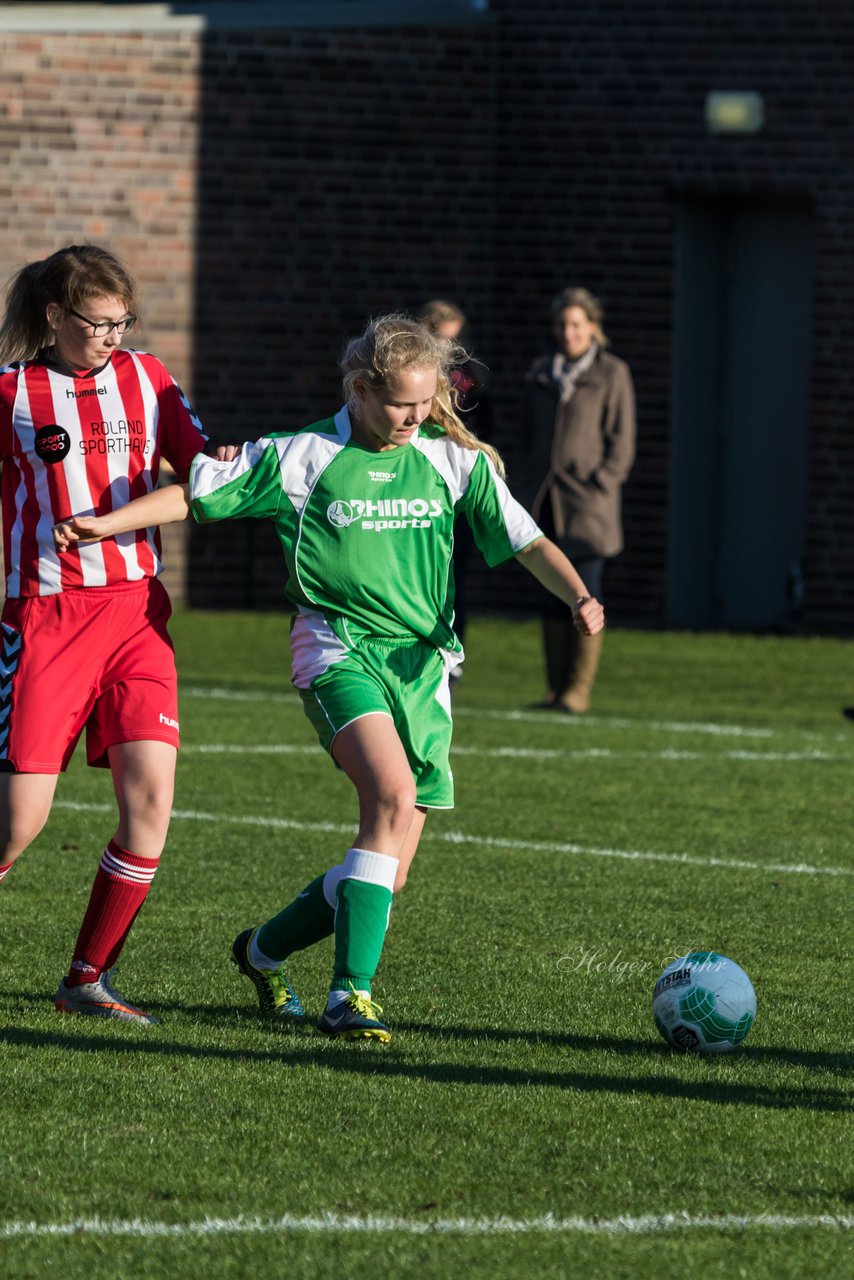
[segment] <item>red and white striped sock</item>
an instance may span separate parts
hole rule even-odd
[[[8,863],[10,864],[0,865],[0,884],[3,880],[6,875],[7,875],[14,863]]]
[[[115,963],[151,885],[159,860],[145,858],[123,849],[111,840],[103,854],[93,885],[88,906],[79,932],[66,982],[71,986],[94,981]]]

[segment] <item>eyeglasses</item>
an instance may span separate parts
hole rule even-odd
[[[117,322],[94,322],[71,308],[67,306],[66,310],[72,315],[81,320],[92,329],[92,338],[98,338],[107,336],[115,329],[119,336],[123,336],[133,330],[137,320],[136,316],[130,315]]]

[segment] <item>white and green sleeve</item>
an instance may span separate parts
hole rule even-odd
[[[424,431],[414,444],[431,462],[447,484],[456,515],[463,513],[471,528],[477,545],[490,567],[510,559],[532,542],[543,536],[535,521],[512,495],[485,451],[460,446],[434,428],[431,432]]]
[[[231,462],[221,462],[201,454],[197,455],[191,466],[189,492],[192,513],[197,522],[204,523],[239,517],[277,518],[283,494],[279,449],[274,438],[262,438],[256,442],[244,444],[238,456]]]
[[[533,518],[512,495],[503,479],[498,475],[492,462],[484,452],[478,451],[463,501],[463,510],[472,530],[473,536],[487,563],[491,567],[510,559],[543,535]]]

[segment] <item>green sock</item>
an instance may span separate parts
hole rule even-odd
[[[332,934],[334,930],[335,912],[327,901],[323,889],[325,872],[311,882],[290,904],[263,925],[256,936],[258,946],[263,953],[273,959],[284,959],[292,953],[306,948]]]
[[[338,905],[335,918],[335,959],[331,990],[350,990],[351,985],[358,990],[371,991],[371,982],[379,962],[389,918],[392,896],[391,890],[384,885],[349,878],[341,880],[338,886]]]

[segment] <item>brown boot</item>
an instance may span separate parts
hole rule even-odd
[[[577,635],[578,644],[576,661],[570,676],[569,686],[556,701],[555,707],[569,713],[580,714],[589,711],[590,697],[600,658],[603,641],[603,631],[593,636]]]
[[[547,680],[547,692],[541,705],[545,707],[554,706],[558,698],[566,689],[569,683],[571,670],[575,661],[577,632],[572,621],[568,619],[542,618],[542,634]]]

